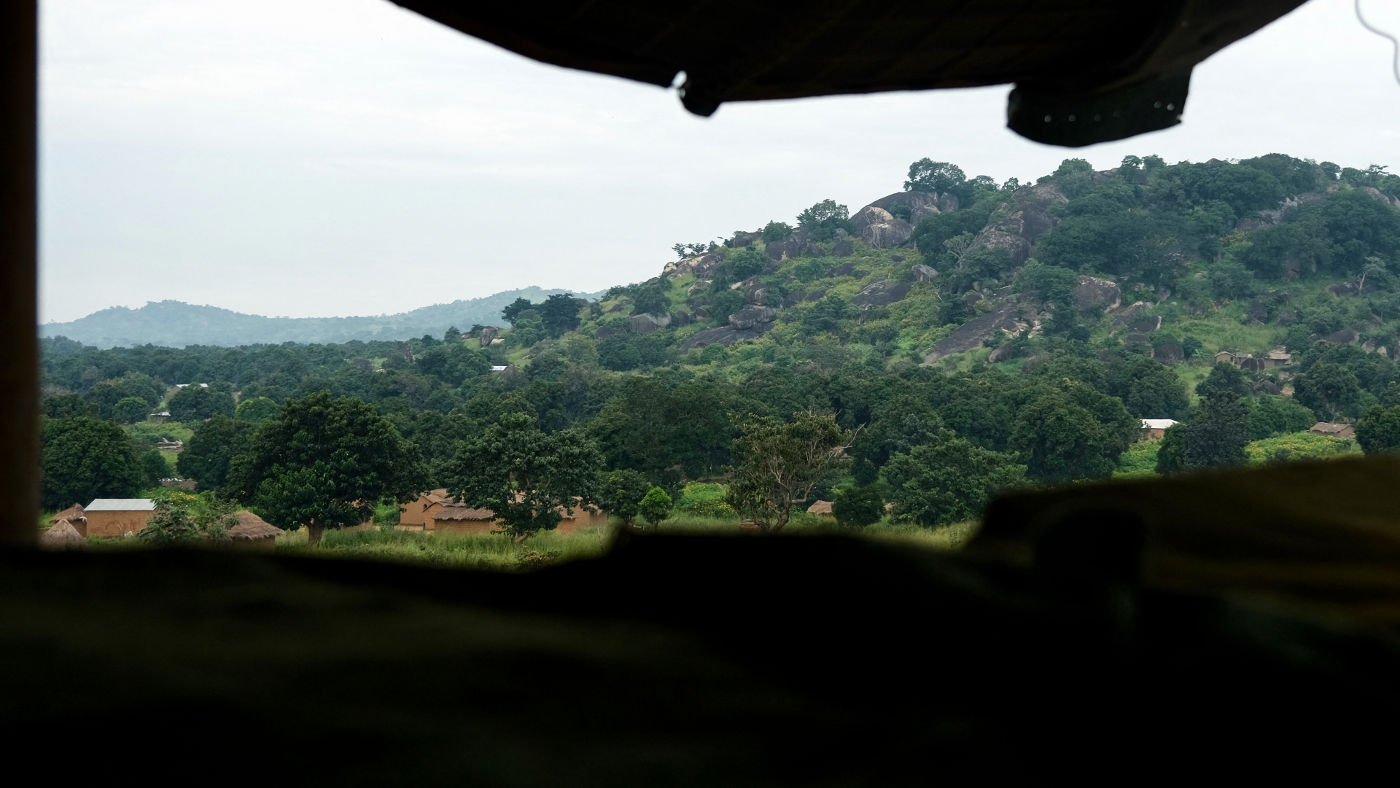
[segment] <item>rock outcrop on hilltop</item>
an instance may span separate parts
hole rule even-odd
[[[977,234],[963,255],[978,250],[1002,250],[1009,254],[1014,265],[1019,266],[1027,260],[1032,246],[1039,237],[1054,228],[1058,220],[1051,211],[1053,207],[1067,203],[1068,199],[1053,182],[1021,188],[1014,192],[1010,201],[995,210],[983,230]]]

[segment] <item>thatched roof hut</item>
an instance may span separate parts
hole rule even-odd
[[[820,517],[833,517],[832,502],[818,500],[812,506],[807,509],[808,513],[816,515]]]
[[[273,549],[275,545],[275,538],[282,533],[280,529],[268,523],[250,511],[244,510],[236,513],[238,524],[230,529],[227,534],[231,544],[236,547],[242,547],[264,549]]]
[[[76,503],[68,508],[50,518],[49,522],[54,525],[63,520],[67,520],[72,525],[80,521],[86,525],[86,515],[83,507],[80,503]]]
[[[84,549],[87,544],[86,540],[68,520],[62,519],[46,531],[40,538],[40,546],[45,549],[57,550]]]

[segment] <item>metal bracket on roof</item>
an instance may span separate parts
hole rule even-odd
[[[1180,124],[1189,87],[1190,70],[1185,73],[1100,92],[1064,92],[1048,87],[1018,84],[1009,94],[1007,127],[1032,141],[1070,147],[1079,147],[1130,137]]]

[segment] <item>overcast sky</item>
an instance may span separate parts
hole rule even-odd
[[[66,322],[105,307],[172,299],[273,316],[326,316],[389,313],[531,285],[592,291],[657,275],[676,242],[702,241],[792,216],[818,200],[831,197],[855,209],[900,187],[910,161],[926,156],[957,163],[968,173],[1033,180],[1072,155],[1108,169],[1130,153],[1196,161],[1279,152],[1360,167],[1379,162],[1400,171],[1400,87],[1390,74],[1391,44],[1359,27],[1350,0],[1317,0],[1196,67],[1183,125],[1168,131],[1075,151],[1038,145],[1004,130],[1006,87],[726,105],[708,120],[685,113],[673,91],[542,65],[445,28],[381,0],[41,0],[41,319]],[[1400,31],[1400,3],[1365,0],[1369,19],[1390,31]]]

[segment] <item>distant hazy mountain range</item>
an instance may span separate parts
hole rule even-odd
[[[400,314],[380,316],[316,318],[274,318],[240,313],[217,307],[187,304],[179,301],[151,302],[140,308],[112,307],[67,323],[50,323],[40,326],[40,337],[62,336],[99,348],[147,345],[182,347],[191,345],[230,346],[292,342],[305,343],[338,343],[354,340],[406,339],[427,334],[439,337],[452,325],[465,332],[474,324],[501,325],[501,309],[521,296],[538,304],[550,295],[572,291],[528,287],[484,297],[428,306]],[[574,295],[594,301],[603,294],[599,293]]]

